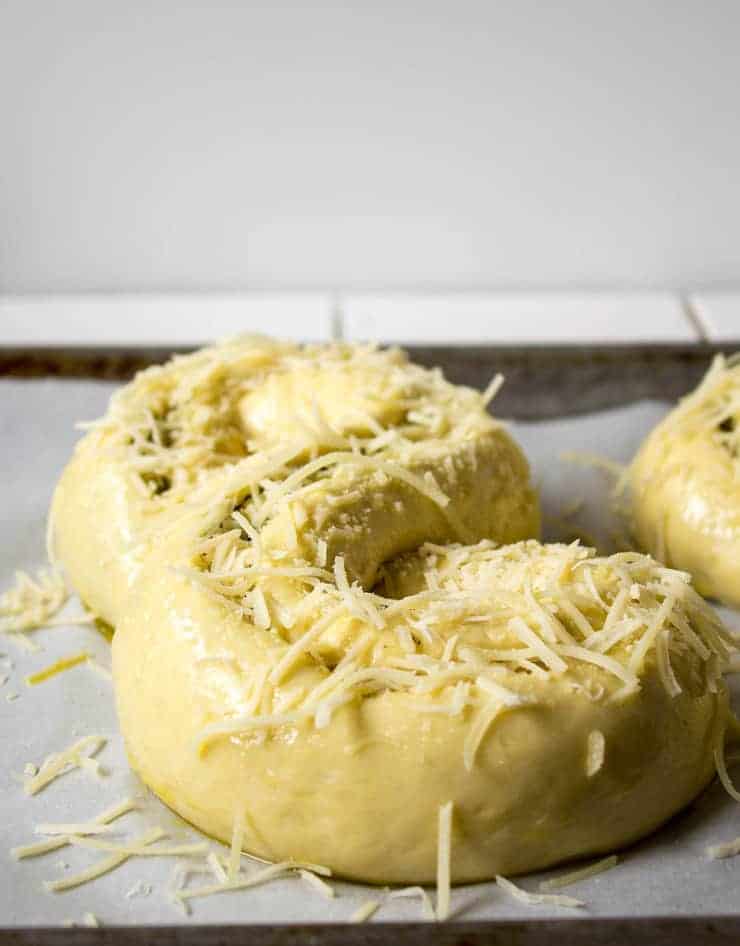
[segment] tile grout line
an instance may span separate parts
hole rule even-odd
[[[696,305],[691,294],[685,293],[679,293],[679,301],[683,314],[691,326],[696,332],[698,336],[697,341],[704,343],[711,342],[711,336],[710,328],[701,312],[701,307]]]
[[[345,340],[345,321],[346,317],[344,309],[344,300],[340,292],[332,292],[329,294],[330,322],[330,337],[332,341],[339,342]]]

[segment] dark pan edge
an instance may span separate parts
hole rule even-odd
[[[661,917],[624,918],[591,918],[521,921],[508,920],[431,925],[427,923],[378,923],[349,926],[342,924],[267,926],[169,926],[90,928],[45,928],[0,930],[2,946],[136,946],[290,946],[425,946],[432,941],[437,946],[550,946],[557,942],[573,946],[677,946],[682,943],[698,946],[730,946],[740,939],[740,916],[692,917]]]
[[[524,420],[553,418],[606,409],[649,398],[672,401],[693,388],[706,369],[713,354],[719,351],[732,351],[740,345],[729,343],[722,346],[702,344],[619,346],[408,346],[412,359],[428,366],[440,366],[451,381],[484,388],[495,371],[504,374],[507,381],[496,399],[495,413],[503,417]],[[174,353],[182,353],[192,349],[138,348],[0,348],[0,377],[27,378],[77,378],[126,381],[141,368],[164,361]]]

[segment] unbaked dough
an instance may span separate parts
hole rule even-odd
[[[113,640],[117,709],[132,766],[163,800],[193,824],[228,843],[236,823],[245,824],[244,849],[265,859],[320,862],[342,876],[379,883],[425,883],[435,878],[438,808],[453,801],[452,879],[459,883],[532,870],[584,855],[612,852],[654,829],[695,797],[715,774],[713,753],[727,720],[727,696],[719,673],[726,651],[721,624],[680,573],[672,572],[637,554],[601,559],[579,546],[544,546],[532,541],[497,549],[487,542],[472,546],[426,546],[384,568],[381,587],[346,604],[333,577],[296,579],[270,574],[282,566],[262,548],[262,572],[245,575],[251,544],[223,508],[208,522],[195,516],[139,584]],[[271,623],[259,626],[251,606],[260,588]]]
[[[264,858],[321,863],[343,876],[382,883],[432,881],[436,873],[438,811],[452,801],[452,880],[460,883],[544,867],[569,858],[614,850],[653,829],[692,799],[714,774],[713,752],[727,724],[727,693],[721,676],[729,649],[722,623],[691,587],[689,578],[635,552],[600,559],[592,549],[537,543],[538,507],[524,456],[477,391],[448,384],[438,372],[410,365],[401,353],[346,346],[306,348],[253,340],[228,343],[146,372],[116,396],[106,417],[84,439],[56,491],[53,525],[58,553],[85,601],[114,624],[113,669],[120,722],[132,766],[166,803],[204,831],[227,842],[242,825],[244,849]]]
[[[241,338],[145,370],[113,397],[108,411],[79,444],[56,489],[52,507],[53,547],[81,598],[97,614],[115,626],[151,545],[205,491],[214,496],[227,487],[229,475],[274,479],[320,455],[359,452],[378,461],[392,462],[423,478],[434,477],[439,494],[449,495],[448,505],[430,503],[414,489],[400,487],[393,506],[368,508],[364,528],[370,542],[382,542],[389,556],[413,548],[425,539],[474,541],[485,536],[505,543],[539,534],[539,508],[524,455],[502,425],[490,416],[479,391],[446,383],[440,372],[409,363],[402,351],[343,345],[300,347],[263,338]],[[366,554],[356,542],[346,564],[351,573],[357,567],[364,582],[370,579],[360,559]],[[340,501],[328,516],[341,521]]]
[[[740,607],[740,363],[718,356],[700,386],[682,401],[650,434],[641,448],[629,471],[632,516],[636,538],[640,545],[665,563],[690,572],[699,592]]]

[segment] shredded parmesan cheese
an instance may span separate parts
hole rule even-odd
[[[19,860],[25,858],[39,856],[59,849],[71,843],[69,836],[63,836],[52,840],[39,842],[11,849],[12,856]],[[137,801],[132,798],[126,798],[95,816],[89,824],[100,825],[107,825],[138,807]]]
[[[363,923],[373,916],[373,914],[380,908],[380,901],[374,900],[368,900],[355,910],[350,917],[350,922],[355,923]]]
[[[298,874],[306,883],[309,887],[327,899],[331,899],[335,897],[335,891],[333,887],[311,870],[299,869]]]
[[[451,856],[451,848],[452,840],[451,833],[453,806],[453,801],[440,805],[438,817],[437,868],[437,890],[436,917],[438,921],[443,921],[448,918],[450,910]]]
[[[539,886],[540,891],[547,892],[565,887],[597,875],[616,866],[618,862],[618,855],[612,855],[581,868],[541,882]]]
[[[105,745],[106,741],[105,737],[92,735],[83,738],[64,751],[50,755],[42,762],[36,775],[26,780],[24,787],[27,794],[34,795],[60,776],[78,767],[85,768],[85,763],[95,761],[92,757]]]
[[[86,652],[80,652],[80,653],[64,658],[59,659],[50,665],[26,677],[26,684],[30,686],[36,685],[49,679],[54,676],[89,660],[90,655]]]
[[[44,882],[45,888],[52,892],[62,892],[87,883],[113,870],[138,853],[146,846],[163,837],[166,833],[160,828],[153,828],[143,834],[133,842],[129,851],[122,850],[98,861],[90,867],[74,875],[56,880]]]
[[[241,857],[245,824],[245,818],[243,808],[239,805],[235,811],[228,865],[227,878],[230,882],[235,880],[238,874]]]
[[[69,593],[61,573],[53,569],[43,569],[34,577],[23,571],[16,571],[14,586],[0,597],[0,631],[13,633],[27,631],[47,626],[49,621],[66,603]]]
[[[435,909],[427,892],[422,886],[412,886],[410,887],[402,888],[391,891],[388,896],[391,899],[418,898],[421,902],[424,915],[427,919],[435,920]]]
[[[497,875],[495,879],[497,885],[512,897],[520,902],[533,906],[546,905],[570,908],[581,908],[586,905],[581,901],[565,895],[537,893],[532,893],[523,889],[504,877]]]
[[[713,859],[723,859],[737,856],[740,852],[740,837],[730,841],[708,846],[706,849],[707,856]]]
[[[724,728],[719,731],[715,744],[714,751],[714,757],[717,773],[721,783],[727,792],[735,801],[740,802],[740,793],[734,785],[728,773],[725,760],[724,743],[725,730]]]
[[[593,730],[588,734],[587,741],[586,766],[586,774],[588,778],[591,778],[599,772],[603,766],[605,755],[605,738],[603,733],[599,730]]]

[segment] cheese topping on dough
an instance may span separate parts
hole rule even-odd
[[[609,699],[620,700],[639,688],[643,664],[654,651],[663,685],[672,697],[681,691],[670,662],[690,650],[705,663],[711,686],[716,686],[733,644],[717,616],[691,588],[689,575],[667,568],[636,552],[602,557],[575,544],[542,546],[533,541],[498,548],[486,540],[474,546],[425,546],[386,567],[380,587],[372,592],[348,581],[342,557],[336,557],[332,572],[302,559],[284,567],[261,546],[256,564],[254,538],[236,528],[238,521],[232,516],[225,518],[221,531],[201,539],[187,575],[250,620],[255,620],[254,590],[259,588],[274,636],[288,645],[268,679],[280,685],[307,662],[325,670],[323,680],[287,712],[280,713],[274,688],[263,692],[260,702],[268,711],[214,723],[203,732],[201,748],[221,737],[261,728],[268,729],[310,718],[321,729],[340,705],[384,689],[403,690],[416,697],[413,705],[419,710],[458,714],[469,707],[473,714],[464,752],[465,767],[472,769],[479,744],[497,716],[537,702],[517,680],[574,677],[572,685],[578,688],[577,666],[585,664],[602,668],[615,681]],[[603,765],[604,735],[596,730],[589,735],[586,768],[590,777]],[[271,595],[286,595],[286,586],[298,602],[288,626],[282,623]],[[332,638],[331,657],[322,655],[322,638]]]

